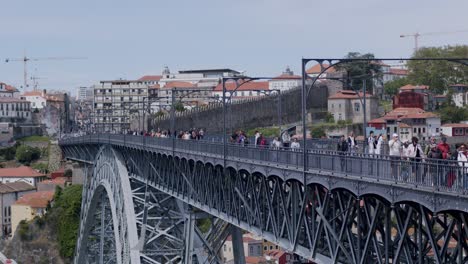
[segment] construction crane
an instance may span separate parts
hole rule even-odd
[[[27,65],[28,67],[27,63],[30,61],[35,61],[54,60],[72,60],[87,59],[84,57],[43,57],[33,58],[25,56],[21,58],[9,58],[5,59],[5,63],[12,62],[16,61],[23,62],[24,72],[23,71],[24,77],[24,87],[23,85],[24,92],[28,86]]]
[[[435,32],[421,33],[417,32],[412,34],[404,34],[400,35],[400,38],[410,37],[414,37],[415,49],[415,53],[418,49],[418,45],[419,37],[421,36],[440,35],[450,34],[463,33],[468,33],[468,30],[460,30],[458,31],[453,31],[439,32]]]

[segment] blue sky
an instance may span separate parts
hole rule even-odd
[[[226,67],[245,71],[251,75],[273,76],[280,74],[287,64],[298,74],[301,57],[343,57],[348,51],[371,52],[380,57],[406,57],[411,55],[414,44],[412,38],[399,39],[401,33],[468,30],[468,0],[440,1],[432,0],[418,1],[396,0],[389,1],[377,0],[337,0],[333,1],[297,0],[240,0],[236,1],[218,0],[125,1],[109,0],[50,1],[2,0],[0,7],[0,80],[19,87],[23,81],[23,67],[21,62],[4,63],[4,59],[23,56],[24,50],[30,57],[45,57],[68,56],[88,57],[84,60],[31,62],[28,71],[39,78],[40,88],[73,90],[80,86],[87,86],[102,80],[121,78],[134,79],[146,74],[159,74],[165,64],[173,71],[186,69]],[[420,46],[437,46],[449,44],[468,44],[468,33],[420,37]]]

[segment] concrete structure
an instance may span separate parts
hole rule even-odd
[[[32,115],[31,114],[30,102],[18,98],[10,97],[0,97],[0,122],[21,123],[30,123]]]
[[[0,168],[0,183],[19,182],[25,182],[32,185],[36,187],[38,183],[39,183],[46,179],[46,175],[43,174],[36,171],[30,167],[26,166],[22,166],[15,168]]]
[[[101,81],[99,85],[94,85],[94,100],[93,123],[95,131],[104,132],[127,132],[130,128],[130,123],[132,118],[138,118],[142,117],[144,109],[143,105],[144,99],[148,97],[148,85],[144,84],[143,81],[121,80],[117,80],[113,81]]]
[[[242,238],[242,242],[243,246],[244,254],[245,257],[262,257],[264,252],[262,248],[262,239],[257,237],[257,239],[248,234],[244,234]],[[228,236],[221,249],[221,253],[224,263],[229,262],[234,260],[234,254],[232,236]]]
[[[54,191],[43,191],[41,192],[36,192],[25,194],[18,199],[11,207],[11,221],[12,233],[15,233],[20,221],[24,220],[28,221],[33,219],[37,216],[43,216],[46,212],[47,206],[53,201]]]
[[[11,219],[12,215],[11,206],[16,202],[18,198],[26,194],[37,191],[35,187],[27,183],[23,182],[11,182],[7,183],[0,183],[0,230],[1,238],[8,238],[10,235],[12,230],[11,223]]]
[[[12,86],[2,82],[0,82],[0,97],[8,97],[13,98],[18,96],[19,92],[16,88]]]
[[[361,92],[358,93],[354,91],[346,90],[342,90],[328,98],[328,110],[333,116],[335,121],[344,120],[350,120],[354,123],[363,123],[364,117],[363,101],[360,101],[364,98],[364,94]],[[370,94],[366,94],[366,116],[367,120],[375,119],[378,115],[378,99]]]
[[[284,72],[280,75],[270,80],[269,81],[269,90],[280,90],[281,92],[285,91],[302,86],[302,77],[298,75],[294,75],[294,72],[290,70],[289,65]]]
[[[452,99],[455,105],[459,107],[462,107],[468,104],[468,84],[452,84],[454,85],[450,85],[449,89],[451,90],[452,95]]]
[[[21,95],[21,98],[31,103],[31,106],[29,106],[33,109],[41,109],[45,107],[47,102],[46,94],[45,90],[41,91],[38,90],[34,91],[28,91]]]
[[[92,87],[79,87],[77,91],[76,100],[79,101],[92,101],[94,96],[94,88]]]
[[[421,140],[425,140],[434,135],[439,135],[441,132],[441,124],[440,117],[433,113],[425,111],[419,108],[397,108],[386,114],[385,116],[369,121],[369,126],[378,129],[386,129],[388,137],[389,136],[394,133],[400,134],[400,141],[410,141],[413,136],[417,137]]]
[[[458,123],[460,124],[445,124],[441,126],[441,133],[446,136],[451,137],[464,137],[468,136],[468,124],[462,123]]]

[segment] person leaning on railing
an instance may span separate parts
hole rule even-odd
[[[412,164],[412,171],[413,177],[417,180],[415,181],[419,183],[424,181],[425,175],[422,175],[421,168],[421,162],[424,162],[425,156],[424,152],[421,147],[421,146],[418,142],[418,138],[416,137],[412,137],[412,142],[408,147],[408,157],[409,157]]]

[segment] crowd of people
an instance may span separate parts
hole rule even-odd
[[[239,144],[243,146],[247,146],[251,144],[256,147],[264,148],[279,149],[289,149],[296,150],[300,149],[300,145],[296,137],[291,139],[289,133],[283,133],[282,139],[275,137],[269,142],[268,138],[264,136],[261,132],[257,131],[254,132],[253,142],[251,143],[249,138],[244,131],[240,130],[234,132],[230,137],[230,143]]]
[[[129,130],[126,134],[132,135],[136,135],[152,137],[159,138],[169,138],[174,137],[179,139],[188,140],[200,140],[204,139],[205,134],[203,129],[198,129],[194,128],[187,130],[178,131],[174,131],[172,134],[170,130],[162,130],[158,128],[159,129],[148,131],[133,131]]]

